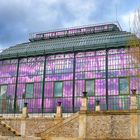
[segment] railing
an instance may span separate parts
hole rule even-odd
[[[30,116],[47,116],[54,117],[56,110],[57,102],[60,101],[62,102],[62,112],[65,113],[65,116],[69,116],[69,114],[73,113],[71,101],[70,103],[67,102],[72,100],[71,96],[70,98],[61,98],[61,100],[58,98],[50,98],[51,101],[52,99],[52,106],[46,105],[45,105],[43,109],[42,110],[42,106],[38,106],[39,102],[37,101],[41,101],[39,97],[39,99],[28,99],[24,100],[18,99],[17,100],[18,105],[16,109],[16,113],[14,115],[14,110],[13,103],[12,105],[13,100],[10,101],[5,99],[0,99],[0,115],[7,115],[7,116],[11,114],[11,115],[18,116],[22,113],[22,110],[24,102],[27,102],[28,104],[28,111]],[[125,95],[127,96],[108,96],[108,110],[129,110],[130,108],[130,95]],[[100,102],[100,106],[101,110],[105,111],[107,106],[105,96],[101,97],[103,96],[98,97],[94,96],[95,97],[88,97],[88,110],[91,111],[95,111],[96,102],[97,100]],[[78,104],[75,104],[74,111],[76,112],[80,110],[81,104],[81,97],[78,97]],[[137,108],[140,109],[140,96],[137,95]],[[75,101],[76,103],[76,99],[75,97]],[[50,99],[48,98],[47,98],[48,100]],[[50,103],[49,101],[48,104]],[[46,103],[47,105],[47,102]]]
[[[72,36],[84,34],[96,33],[106,31],[120,31],[120,27],[118,23],[117,24],[115,23],[116,24],[111,23],[107,23],[107,24],[89,25],[91,26],[88,25],[88,26],[75,27],[63,29],[53,30],[48,31],[44,32],[32,33],[29,34],[29,40],[32,41],[36,41],[40,40],[49,39],[63,37],[68,36]]]

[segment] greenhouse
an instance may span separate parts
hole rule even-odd
[[[101,110],[130,110],[130,98],[132,89],[136,89],[137,99],[140,100],[140,79],[139,75],[140,71],[140,66],[137,59],[133,56],[140,55],[140,47],[131,47],[131,39],[137,37],[130,32],[122,31],[118,25],[114,24],[103,24],[99,25],[95,25],[71,28],[45,32],[41,33],[34,33],[30,35],[29,42],[16,45],[8,48],[0,52],[0,113],[20,113],[25,102],[28,103],[28,111],[31,113],[51,113],[55,112],[57,103],[60,102],[62,103],[63,112],[72,113],[80,110],[82,96],[84,91],[87,91],[88,105],[89,110],[94,110],[95,108],[96,101],[100,101]],[[139,103],[137,107],[140,107]]]

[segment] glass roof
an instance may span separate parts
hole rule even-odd
[[[134,35],[130,33],[122,31],[114,31],[112,32],[108,32],[98,33],[86,35],[59,38],[46,40],[37,41],[25,43],[16,45],[4,50],[0,53],[0,59],[11,58],[21,57],[30,56],[41,55],[45,54],[60,53],[78,51],[96,49],[110,48],[114,47],[127,46],[129,41]]]

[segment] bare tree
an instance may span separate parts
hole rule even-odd
[[[136,11],[134,15],[133,24],[133,32],[138,36],[136,37],[140,38],[140,6]]]
[[[132,30],[134,31],[132,31],[134,35],[133,36],[129,41],[129,44],[128,44],[130,47],[128,51],[129,55],[129,60],[130,58],[129,63],[130,61],[130,66],[135,68],[133,71],[135,72],[133,73],[139,77],[140,77],[140,69],[139,71],[140,67],[140,6],[135,12],[132,23],[133,24],[132,27],[133,25]],[[131,75],[131,72],[128,73]]]

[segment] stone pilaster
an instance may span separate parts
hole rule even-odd
[[[130,107],[131,113],[130,117],[131,121],[131,126],[130,124],[131,128],[131,138],[134,139],[139,139],[139,124],[140,126],[139,117],[139,113],[137,109],[138,109],[137,106],[137,100],[136,89],[132,89],[131,92],[132,90],[132,95],[130,97]]]
[[[138,110],[137,109],[138,119],[138,125],[137,123],[138,127],[137,125],[138,129],[138,139],[140,139],[140,111]]]
[[[86,138],[86,134],[87,124],[87,116],[86,112],[88,109],[88,100],[86,94],[87,96],[87,92],[83,92],[82,103],[80,110],[79,117],[79,138]]]
[[[22,119],[24,120],[21,120],[20,130],[20,134],[23,136],[25,136],[26,130],[26,120]]]
[[[58,104],[56,108],[56,117],[57,119],[62,118],[62,107],[61,102],[58,102]]]
[[[96,102],[95,111],[100,111],[101,110],[100,107],[100,101],[98,99]]]
[[[82,103],[80,110],[81,111],[87,111],[88,107],[88,102],[87,95],[86,97],[87,92],[83,92]]]
[[[87,124],[87,117],[86,112],[82,112],[84,113],[80,113],[79,116],[79,138],[86,138],[86,134]]]
[[[136,90],[134,88],[132,91],[132,95],[130,97],[130,110],[136,110],[137,108],[137,101]]]
[[[88,109],[87,106],[88,102],[86,97],[85,99],[83,96],[82,101],[82,105],[80,109],[82,111],[86,111]]]
[[[130,104],[131,116],[130,114],[131,126],[130,124],[131,128],[131,138],[137,139],[138,138],[138,134],[139,130],[138,131],[139,121],[139,116],[137,112],[137,102],[136,89],[132,89],[131,92],[132,90],[132,95],[130,97]]]
[[[28,118],[29,116],[28,117],[28,112],[27,103],[24,103],[24,106],[22,110],[22,118]]]
[[[130,124],[131,128],[131,138],[134,139],[138,139],[138,124],[139,126],[138,119],[139,121],[138,116],[138,114],[136,113],[131,113],[130,117],[131,123],[130,121],[131,125]]]

